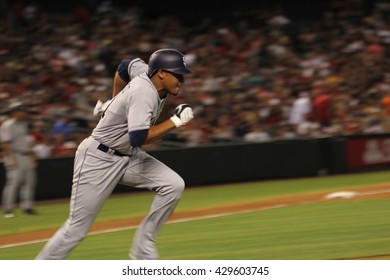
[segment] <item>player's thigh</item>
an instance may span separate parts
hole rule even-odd
[[[182,187],[184,188],[184,182],[182,178],[173,170],[169,167],[160,161],[155,158],[144,152],[139,154],[131,159],[121,180],[119,184],[127,185],[132,187],[141,188],[146,188],[152,190],[160,187],[171,186],[179,188]]]
[[[10,166],[6,168],[6,186],[11,187],[16,187],[20,185],[23,181],[23,178],[24,170],[21,168],[13,166],[11,168]]]
[[[124,158],[114,155],[110,155],[95,149],[86,149],[88,150],[79,149],[77,156],[76,154],[72,190],[72,203],[73,209],[78,210],[82,208],[84,211],[94,212],[98,211],[102,206],[105,201],[110,195],[125,171],[128,162],[128,158]]]

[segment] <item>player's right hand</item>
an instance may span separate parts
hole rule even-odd
[[[106,109],[109,104],[110,104],[112,100],[110,99],[103,103],[101,100],[98,100],[93,111],[93,115],[96,116],[101,116]]]
[[[186,124],[191,120],[194,118],[193,112],[191,107],[187,104],[182,104],[178,106],[177,105],[174,115],[169,119],[176,125],[174,126],[179,127]]]

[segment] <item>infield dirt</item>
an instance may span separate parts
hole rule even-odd
[[[288,206],[311,203],[322,203],[329,200],[325,197],[331,192],[319,192],[312,194],[291,196],[274,199],[269,199],[256,201],[245,203],[220,206],[193,210],[194,211],[183,211],[174,213],[170,219],[170,222],[185,219],[208,217],[214,215],[233,214],[236,212],[243,212],[258,211],[275,207]],[[390,199],[390,184],[377,184],[354,188],[348,188],[348,191],[357,193],[354,197],[348,199],[348,201],[355,200],[382,199]],[[0,236],[0,246],[14,244],[25,243],[48,239],[54,234],[57,228],[52,229],[26,232],[16,234]],[[95,223],[91,228],[90,233],[102,231],[108,231],[112,229],[131,227],[136,227],[142,221],[143,217],[132,218],[108,221]],[[390,255],[374,256],[362,257],[358,259],[390,259]],[[342,201],[342,198],[337,199]]]

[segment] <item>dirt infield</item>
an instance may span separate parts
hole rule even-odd
[[[284,197],[276,199],[271,199],[255,201],[247,203],[219,206],[188,211],[177,212],[171,217],[170,222],[174,222],[184,219],[199,218],[199,219],[215,215],[232,214],[242,212],[260,211],[266,209],[311,203],[321,203],[329,200],[325,197],[331,192],[322,192],[306,195]],[[19,244],[42,241],[51,237],[56,232],[57,228],[47,230],[43,230],[0,236],[0,246],[15,244]],[[347,199],[349,200],[386,199],[390,198],[390,184],[379,184],[375,185],[353,188],[349,188],[347,192],[352,192],[356,195]],[[144,217],[135,217],[137,218],[124,219],[95,223],[90,231],[90,233],[128,227],[137,226]],[[390,255],[384,256],[372,256],[360,258],[361,259],[389,259]],[[341,200],[347,198],[338,198],[334,198]]]

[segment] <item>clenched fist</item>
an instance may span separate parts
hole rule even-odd
[[[194,116],[193,113],[192,108],[187,104],[182,104],[178,106],[177,105],[174,115],[169,119],[176,125],[174,126],[179,127],[186,124],[191,120],[192,120]]]

